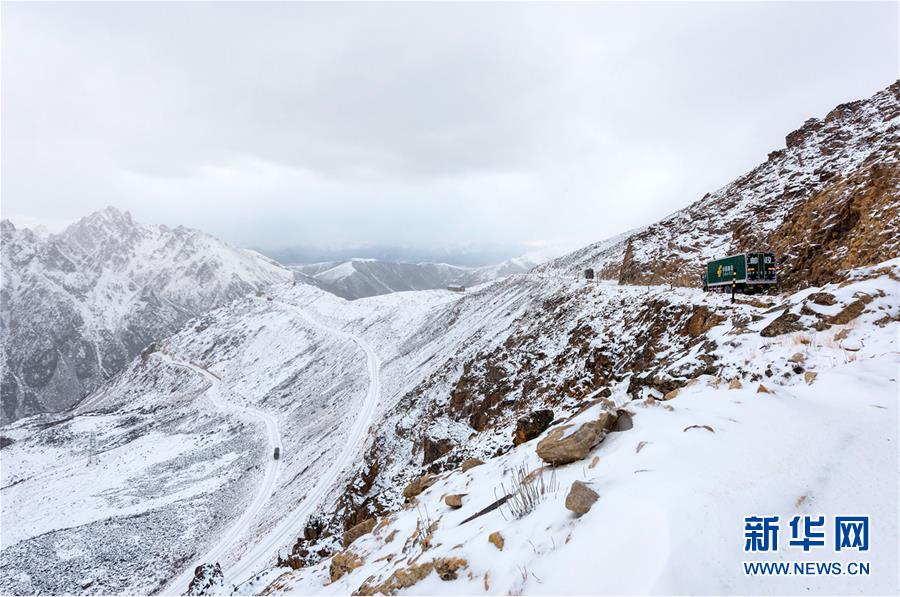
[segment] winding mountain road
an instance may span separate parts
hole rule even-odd
[[[318,508],[343,471],[354,462],[361,448],[373,419],[380,395],[380,360],[372,347],[363,338],[313,320],[301,307],[281,301],[272,301],[267,304],[274,304],[290,311],[309,326],[354,343],[365,353],[369,382],[366,395],[357,417],[348,433],[348,442],[325,473],[319,478],[301,503],[239,557],[238,561],[223,572],[227,584],[240,584],[273,563],[279,549],[295,540],[299,529]],[[251,503],[213,547],[189,566],[160,593],[165,595],[184,594],[194,576],[195,568],[204,563],[222,562],[230,554],[236,552],[235,543],[247,534],[253,522],[262,511],[275,489],[280,462],[271,458],[271,449],[265,476]],[[242,399],[236,395],[237,404],[223,399],[223,393],[227,392],[218,376],[202,367],[161,354],[162,358],[174,366],[186,368],[206,377],[212,383],[206,391],[207,398],[218,408],[261,420],[265,424],[270,448],[282,446],[279,427],[275,418],[261,410],[241,405]]]
[[[236,584],[243,582],[272,563],[279,549],[295,540],[299,529],[309,516],[316,512],[321,502],[346,468],[353,463],[367,436],[367,431],[373,420],[380,393],[380,360],[372,347],[362,338],[314,320],[300,307],[281,301],[272,301],[277,305],[290,310],[308,325],[353,342],[365,353],[369,383],[365,398],[348,436],[348,442],[325,473],[320,477],[301,503],[277,524],[275,528],[254,544],[252,548],[242,555],[238,562],[225,571],[226,582]]]
[[[170,583],[162,593],[166,595],[181,594],[186,591],[194,575],[196,567],[204,563],[217,562],[223,560],[233,545],[250,526],[252,522],[262,511],[269,498],[275,489],[280,462],[272,457],[274,448],[281,446],[280,428],[276,419],[264,411],[239,404],[241,400],[238,396],[238,404],[223,399],[223,388],[221,379],[215,374],[200,366],[187,362],[177,360],[163,353],[158,353],[162,359],[175,366],[190,370],[201,375],[211,382],[205,394],[215,407],[221,410],[234,412],[240,416],[258,420],[264,424],[270,449],[266,452],[267,460],[265,475],[262,483],[257,490],[252,501],[240,516],[210,550],[198,558]]]

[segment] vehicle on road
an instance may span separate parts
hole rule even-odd
[[[728,291],[733,287],[737,292],[750,293],[766,291],[777,287],[777,281],[776,261],[774,253],[761,252],[739,254],[710,261],[706,264],[705,272],[701,276],[704,290],[713,290]]]

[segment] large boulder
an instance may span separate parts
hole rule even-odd
[[[403,495],[408,501],[419,495],[438,480],[438,476],[433,474],[426,474],[411,481],[403,490]]]
[[[374,518],[369,518],[351,527],[345,532],[342,538],[342,545],[345,549],[347,547],[360,537],[371,532],[374,529],[376,522]]]
[[[565,507],[571,511],[581,515],[588,512],[600,496],[586,484],[584,482],[576,480],[572,485],[565,501]]]
[[[534,411],[518,420],[513,435],[513,444],[517,446],[538,437],[550,426],[554,419],[554,414],[552,410],[548,409]]]
[[[552,429],[548,435],[537,444],[536,450],[539,457],[547,464],[556,465],[566,464],[580,460],[586,457],[591,449],[599,443],[604,438],[603,422],[594,419],[581,425],[574,432],[568,433],[573,425],[564,425]]]

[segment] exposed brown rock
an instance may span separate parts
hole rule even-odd
[[[588,512],[600,496],[586,484],[584,482],[576,480],[572,484],[565,500],[565,507],[571,511],[581,515]]]
[[[625,410],[617,410],[617,416],[613,430],[616,432],[626,431],[633,428],[633,415],[629,412]]]
[[[541,440],[536,447],[537,454],[546,463],[556,465],[566,464],[585,458],[591,449],[603,439],[603,429],[601,421],[590,421],[581,425],[578,429],[566,436],[565,435],[573,425],[565,425],[552,429],[548,436]]]
[[[437,440],[431,438],[426,435],[423,439],[423,465],[429,464],[440,458],[449,452],[453,447],[452,441],[446,438]]]
[[[663,400],[667,401],[673,399],[678,396],[680,389],[676,388],[667,393],[663,396]]]
[[[331,581],[334,582],[353,570],[361,566],[363,562],[358,555],[351,551],[346,550],[338,553],[333,556],[330,563],[329,570]]]
[[[804,372],[804,379],[805,383],[810,384],[812,384],[815,380],[817,376],[817,372],[811,371],[808,371]]]
[[[726,319],[724,316],[712,312],[706,307],[702,305],[695,305],[692,313],[683,326],[681,333],[693,337],[698,337],[717,325]]]
[[[376,520],[373,518],[369,518],[355,525],[346,531],[345,532],[342,538],[342,545],[345,549],[347,547],[360,537],[371,532],[375,528]]]
[[[408,501],[420,494],[432,485],[438,480],[438,476],[431,474],[425,474],[411,481],[403,490],[403,495]]]
[[[838,325],[845,325],[862,314],[865,308],[865,301],[858,299],[855,300],[845,307],[838,313],[827,320],[829,324]]]
[[[444,581],[448,581],[457,579],[459,570],[468,567],[468,562],[464,559],[456,557],[446,557],[433,560],[433,566],[439,577]]]
[[[431,561],[419,564],[414,564],[402,569],[396,570],[383,582],[372,586],[368,581],[358,588],[355,594],[367,596],[379,594],[386,595],[396,595],[398,591],[411,587],[429,575],[435,567]]]
[[[518,419],[516,427],[513,433],[513,444],[516,446],[536,438],[550,426],[554,419],[554,414],[552,410],[548,409],[544,409],[529,413],[528,415]]]
[[[463,503],[463,498],[465,494],[451,494],[446,496],[445,496],[444,500],[446,505],[454,509],[462,507]]]
[[[737,390],[742,389],[742,384],[740,380],[736,378],[731,380],[730,380],[728,384],[728,388],[731,390]]]
[[[488,538],[489,542],[493,544],[497,549],[502,551],[505,544],[503,536],[498,532],[492,532]]]
[[[826,292],[816,292],[808,296],[808,300],[818,305],[826,306],[830,306],[836,304],[836,299],[834,295]]]
[[[799,352],[792,355],[788,360],[789,362],[801,364],[806,362],[806,358],[805,354]]]
[[[763,337],[772,337],[802,330],[803,326],[799,322],[801,316],[791,313],[787,309],[783,314],[774,320],[759,333]]]
[[[477,458],[470,458],[463,461],[460,466],[461,470],[465,472],[471,469],[484,464],[484,462]]]
[[[761,393],[770,394],[771,392],[767,387],[762,384],[759,384],[758,389],[757,387],[756,393]]]

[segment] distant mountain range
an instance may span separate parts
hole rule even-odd
[[[337,295],[350,300],[401,291],[440,289],[452,284],[475,286],[504,276],[526,272],[545,260],[541,253],[529,253],[519,257],[510,259],[496,265],[469,268],[440,263],[406,263],[364,259],[293,266],[292,269],[309,277],[311,283]]]

